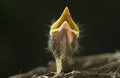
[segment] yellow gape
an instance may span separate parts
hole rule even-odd
[[[59,19],[54,23],[53,24],[50,29],[50,35],[51,37],[54,33],[56,29],[57,30],[61,25],[65,20],[69,25],[71,29],[72,32],[78,37],[79,37],[79,29],[77,25],[77,23],[76,25],[72,18],[70,13],[68,7],[66,7],[63,12]]]

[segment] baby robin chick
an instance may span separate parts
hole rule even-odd
[[[69,11],[68,7],[66,7],[63,12],[59,19],[51,25],[50,31],[49,34],[50,35],[49,40],[48,46],[50,50],[53,54],[55,59],[56,65],[57,74],[58,73],[66,73],[72,71],[71,62],[70,62],[72,59],[73,54],[78,51],[79,43],[78,44],[79,33],[79,29],[77,25],[73,20]]]

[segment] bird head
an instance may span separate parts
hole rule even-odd
[[[67,61],[65,62],[69,64],[71,57],[74,53],[75,52],[77,52],[78,48],[78,43],[79,33],[79,29],[77,25],[73,20],[69,11],[68,7],[66,7],[63,12],[59,19],[51,25],[51,26],[49,34],[50,35],[49,42],[49,46],[48,44],[50,51],[52,51],[53,54],[55,58],[55,60],[60,61],[64,61],[62,60]],[[61,71],[60,69],[59,71]]]

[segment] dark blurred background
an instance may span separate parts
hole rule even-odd
[[[57,19],[58,19],[62,12],[65,7],[68,6],[69,8],[74,21],[81,25],[85,24],[82,27],[84,31],[82,36],[84,36],[80,42],[80,44],[85,48],[78,54],[81,55],[97,54],[101,53],[114,52],[120,49],[120,0],[70,0],[19,0],[0,0],[0,78],[6,78],[9,76],[19,73],[25,72],[39,66],[46,66],[48,61],[49,61],[53,58],[51,54],[46,50],[47,46],[47,42],[48,38],[47,34],[48,34],[51,23],[52,20]]]

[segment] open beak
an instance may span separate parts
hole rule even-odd
[[[68,7],[66,7],[63,12],[59,19],[54,23],[53,24],[50,29],[50,36],[52,36],[56,33],[57,33],[56,40],[62,39],[59,37],[62,37],[62,35],[65,35],[69,43],[71,43],[73,40],[73,33],[78,39],[79,35],[79,29],[73,20],[69,11]]]

